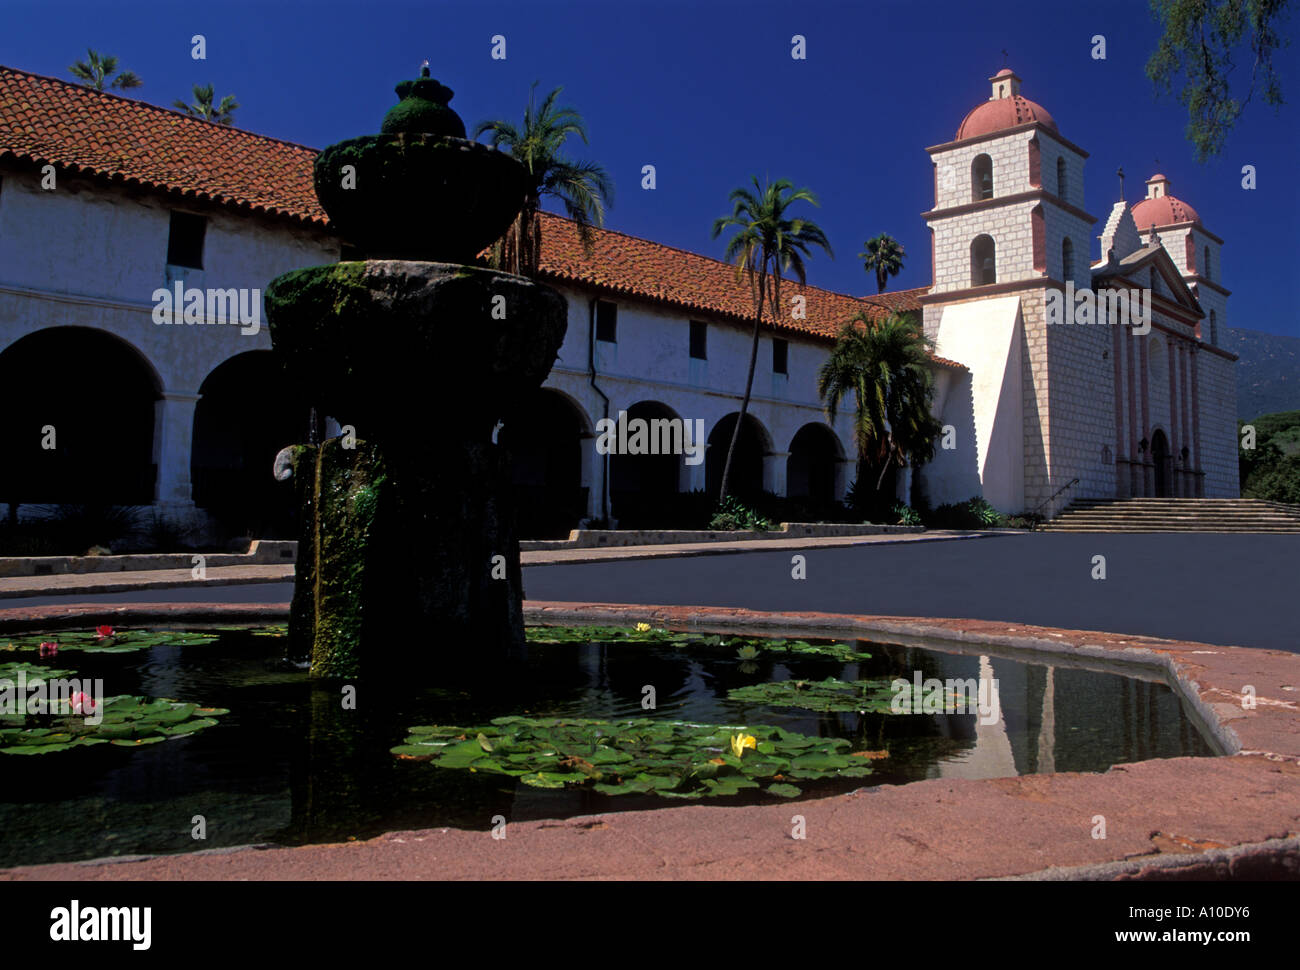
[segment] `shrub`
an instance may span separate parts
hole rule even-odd
[[[771,522],[743,504],[733,496],[727,496],[718,507],[709,524],[709,529],[717,531],[770,531],[773,527]]]
[[[922,524],[922,515],[916,510],[903,503],[899,502],[893,508],[893,512],[897,519],[897,524],[908,526],[918,526]]]

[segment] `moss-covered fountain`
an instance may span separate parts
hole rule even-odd
[[[290,627],[291,651],[319,677],[354,677],[380,654],[384,665],[447,662],[453,652],[485,659],[523,641],[521,573],[507,458],[493,441],[493,429],[518,401],[546,379],[566,332],[567,305],[556,291],[528,279],[472,264],[478,254],[503,233],[524,205],[525,169],[506,154],[465,139],[463,122],[448,105],[453,92],[427,75],[397,84],[400,102],[387,113],[380,134],[349,139],[322,150],[314,164],[315,191],[337,231],[366,258],[284,273],[265,292],[271,339],[291,381],[318,407],[338,420],[350,433],[283,452],[276,475],[291,478],[299,496],[302,522]]]

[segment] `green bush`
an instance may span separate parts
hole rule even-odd
[[[922,524],[922,515],[916,510],[903,503],[899,502],[894,505],[893,513],[897,520],[897,524],[908,526],[918,526]]]
[[[752,509],[744,505],[733,496],[727,496],[718,507],[709,524],[709,529],[717,531],[768,531],[773,528],[772,523]]]

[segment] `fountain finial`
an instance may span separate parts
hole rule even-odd
[[[402,100],[386,113],[380,131],[385,134],[406,133],[466,138],[466,131],[463,121],[447,104],[455,94],[452,90],[431,77],[427,59],[422,65],[420,78],[402,81],[396,85],[395,91]]]

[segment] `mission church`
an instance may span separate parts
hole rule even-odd
[[[923,495],[933,506],[981,495],[1003,512],[1055,512],[1074,499],[1140,496],[1237,496],[1234,356],[1219,345],[1227,320],[1220,254],[1223,243],[1159,173],[1148,180],[1145,200],[1113,205],[1092,247],[1097,219],[1084,209],[1084,150],[1064,136],[1046,109],[1021,95],[1021,78],[1006,68],[990,79],[990,95],[963,118],[952,140],[928,149],[934,170],[931,286],[860,298],[787,282],[785,293],[805,297],[806,317],[767,324],[732,478],[739,495],[763,491],[817,503],[843,498],[856,473],[851,415],[829,422],[815,387],[840,324],[859,312],[876,321],[893,312],[916,313],[933,342],[934,414],[951,432],[931,462],[897,476],[899,498]],[[303,405],[284,387],[265,327],[157,326],[151,294],[176,286],[261,291],[279,273],[348,256],[313,193],[314,150],[52,78],[0,66],[0,404],[12,442],[0,467],[0,501],[18,514],[35,504],[107,502],[151,506],[161,515],[196,523],[260,514],[237,529],[276,531],[292,500],[270,476],[274,453],[311,433]],[[588,519],[629,520],[655,496],[716,488],[745,387],[752,309],[748,286],[723,262],[610,230],[596,229],[593,250],[585,252],[569,221],[543,213],[540,276],[568,299],[568,333],[546,384],[498,440],[514,454],[517,487],[531,516],[524,535],[558,535]],[[625,413],[628,420],[680,419],[707,431],[703,462],[672,454],[602,454],[597,428]],[[1118,324],[1101,309],[1091,325],[1052,322],[1048,297],[1068,290],[1149,295],[1147,328]],[[456,415],[428,414],[430,433]]]

